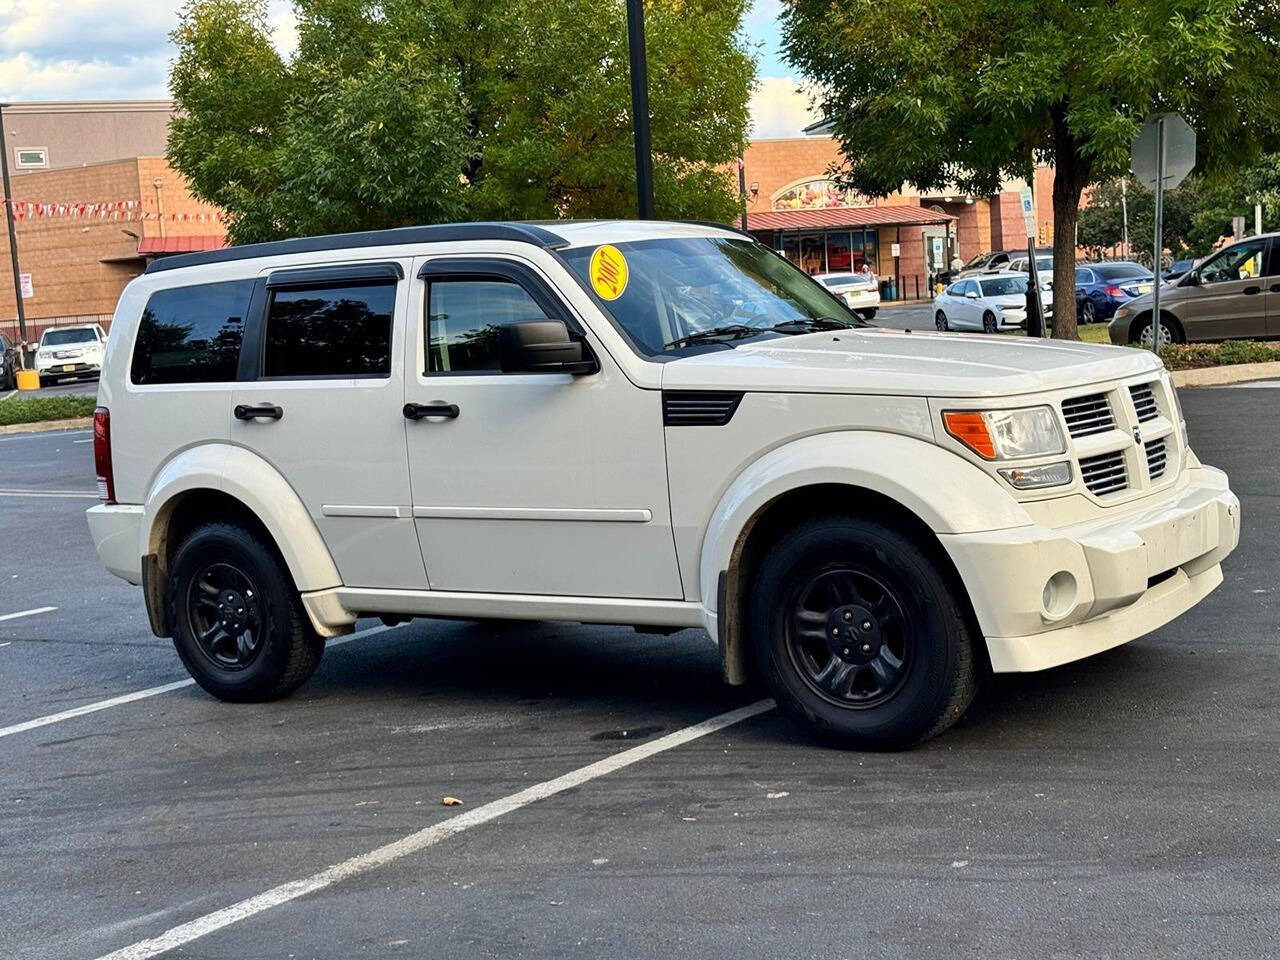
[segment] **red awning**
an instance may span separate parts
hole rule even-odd
[[[815,209],[772,211],[748,214],[747,229],[752,231],[765,230],[782,230],[848,228],[876,226],[940,225],[957,220],[956,216],[912,205],[889,205],[884,206],[836,207]]]
[[[138,251],[139,256],[152,256],[215,250],[220,249],[227,245],[224,235],[190,235],[188,236],[144,237],[139,240]]]

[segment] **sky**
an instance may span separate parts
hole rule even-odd
[[[174,50],[167,37],[176,24],[180,0],[0,0],[0,97],[1,101],[99,99],[143,99],[167,97],[167,72]],[[780,56],[777,18],[782,0],[756,0],[746,22],[747,35],[759,54],[758,84],[751,102],[752,137],[796,136],[814,118],[794,71],[789,69]],[[287,55],[297,43],[288,0],[271,0],[270,13],[276,45]]]

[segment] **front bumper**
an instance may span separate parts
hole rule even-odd
[[[1237,547],[1241,508],[1222,471],[1196,465],[1184,470],[1186,482],[1131,509],[1111,508],[1100,518],[1057,528],[1034,525],[1009,529],[941,537],[968,590],[996,672],[1036,671],[1070,662],[1119,645],[1157,629],[1195,605],[1222,581],[1220,562]]]
[[[35,368],[40,376],[71,376],[91,374],[100,374],[101,364],[78,361],[38,361]]]

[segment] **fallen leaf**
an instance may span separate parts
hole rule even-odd
[[[952,868],[962,868],[968,866],[969,862],[968,860],[956,860],[951,863]]]
[[[789,796],[789,792],[785,791],[778,792],[770,792],[766,794],[766,799],[780,799]]]
[[[446,806],[453,806],[462,805],[463,801],[457,798],[450,796],[445,796],[442,800],[442,804]]]

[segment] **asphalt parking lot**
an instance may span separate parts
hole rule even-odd
[[[290,700],[259,706],[221,705],[190,685],[168,643],[149,634],[139,593],[98,567],[81,512],[94,501],[88,432],[0,437],[0,957],[28,960],[172,955],[190,958],[509,957],[1266,957],[1280,953],[1280,537],[1280,396],[1274,388],[1183,391],[1193,444],[1203,460],[1226,468],[1243,502],[1244,536],[1221,587],[1190,614],[1148,637],[1071,667],[990,681],[964,721],[944,736],[908,754],[845,753],[814,745],[751,692],[721,686],[714,647],[695,630],[657,638],[622,629],[552,623],[506,628],[477,623],[417,621],[388,631],[366,622],[355,639],[329,650],[315,678]],[[100,709],[34,725],[89,705]]]

